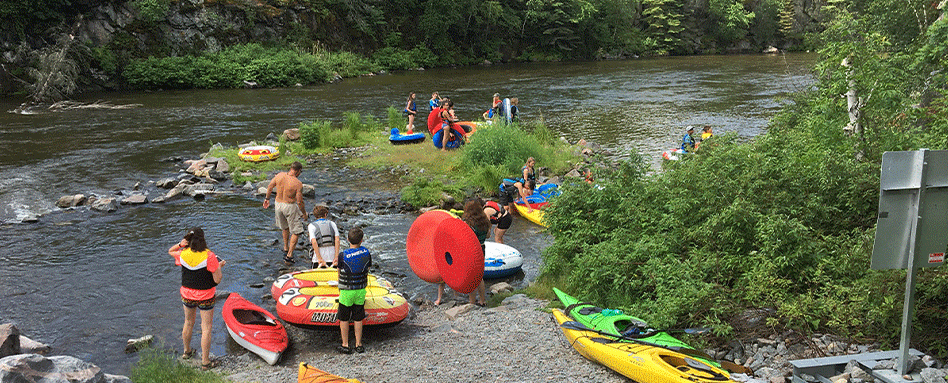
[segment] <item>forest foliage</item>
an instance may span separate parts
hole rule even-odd
[[[235,87],[245,80],[276,86],[297,83],[305,84],[326,82],[324,52],[347,53],[368,71],[410,69],[495,62],[576,60],[757,51],[773,45],[786,49],[806,49],[806,33],[820,29],[821,11],[817,5],[796,9],[793,0],[714,0],[697,2],[686,0],[456,0],[448,6],[437,0],[376,1],[372,0],[333,1],[295,0],[177,2],[170,0],[112,1],[114,8],[132,11],[136,18],[96,44],[88,40],[92,72],[120,79],[120,83],[144,88]],[[31,0],[9,0],[0,5],[0,16],[17,22],[0,25],[0,41],[38,47],[55,40],[54,35],[72,33],[71,26],[83,16],[91,20],[97,9],[95,2],[57,0]],[[168,30],[176,30],[185,18],[208,41],[175,41]],[[248,63],[242,55],[251,50],[271,56],[266,62]],[[260,79],[268,70],[291,74],[269,79]],[[318,66],[307,72],[297,67],[309,65]],[[24,59],[19,65],[33,65]],[[272,28],[273,33],[259,33]]]
[[[636,157],[600,174],[597,188],[587,184],[564,185],[563,196],[554,200],[546,215],[555,243],[544,251],[545,269],[541,277],[548,283],[606,307],[624,308],[660,327],[713,326],[720,335],[746,330],[738,317],[748,309],[769,309],[766,328],[792,328],[803,333],[828,332],[866,341],[881,341],[885,347],[898,347],[906,274],[904,270],[870,270],[879,194],[882,153],[889,151],[948,148],[948,21],[927,1],[880,0],[840,3],[829,9],[832,18],[822,35],[816,87],[793,97],[792,103],[773,119],[767,133],[747,142],[732,134],[712,138],[680,162],[667,164],[663,172],[650,174],[646,163]],[[918,282],[912,346],[945,358],[948,351],[948,266],[922,270]],[[860,131],[845,129],[850,123],[846,94],[851,88],[858,97]]]

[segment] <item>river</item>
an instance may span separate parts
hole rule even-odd
[[[657,164],[660,151],[677,145],[686,125],[711,125],[717,135],[733,132],[750,138],[761,133],[781,106],[780,96],[809,88],[814,83],[808,69],[817,58],[813,54],[712,56],[573,63],[543,63],[436,69],[353,78],[334,84],[295,88],[139,92],[90,94],[76,101],[103,100],[115,105],[142,104],[130,109],[75,110],[24,115],[0,113],[0,261],[0,323],[13,322],[26,336],[51,345],[55,354],[69,354],[96,364],[109,373],[126,374],[138,356],[124,354],[125,340],[153,333],[167,346],[180,350],[181,307],[177,294],[179,274],[166,250],[191,226],[203,226],[211,249],[228,261],[220,289],[237,292],[259,304],[272,308],[272,301],[262,301],[269,288],[250,287],[287,271],[280,261],[279,231],[272,227],[272,210],[260,209],[261,199],[242,192],[195,201],[187,198],[100,213],[83,208],[63,211],[54,205],[59,197],[78,193],[108,195],[177,174],[178,165],[162,160],[174,156],[196,158],[216,142],[232,147],[316,119],[340,121],[344,112],[355,111],[384,119],[389,105],[401,109],[408,92],[417,92],[420,110],[433,90],[454,99],[459,118],[476,120],[489,105],[493,93],[519,98],[521,119],[541,119],[553,132],[574,142],[581,138],[598,143],[619,157],[634,151],[648,156]],[[408,295],[435,291],[409,271],[404,253],[404,239],[415,214],[365,214],[351,217],[336,217],[343,231],[354,225],[365,225],[366,245],[392,274],[397,288]],[[524,273],[507,280],[520,288],[535,278],[541,268],[540,252],[552,239],[537,226],[518,218],[505,239],[525,255]],[[351,178],[330,181],[306,168],[301,181],[316,185],[318,200],[356,198],[367,192],[398,193],[375,184],[367,185]],[[227,353],[227,337],[217,304],[213,353]],[[0,100],[2,111],[13,110],[22,100]],[[20,223],[29,217],[39,217],[36,222]]]

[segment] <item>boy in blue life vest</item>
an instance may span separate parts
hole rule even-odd
[[[362,335],[363,321],[366,315],[364,306],[368,279],[368,272],[372,262],[369,250],[362,246],[364,234],[360,228],[356,227],[348,232],[347,239],[350,244],[349,248],[338,254],[334,263],[338,266],[338,281],[339,293],[337,318],[340,322],[340,328],[342,341],[337,350],[345,354],[350,354],[354,351],[360,353],[366,352],[362,342]],[[355,342],[355,348],[349,348],[349,322],[354,322]]]
[[[692,135],[694,131],[694,127],[689,125],[686,129],[686,133],[682,139],[681,150],[689,153],[694,151],[695,147],[695,141]]]

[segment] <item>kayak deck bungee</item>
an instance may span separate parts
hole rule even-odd
[[[682,351],[714,367],[721,367],[721,363],[711,358],[703,358],[692,353],[704,353],[664,331],[657,331],[648,327],[647,323],[642,319],[622,313],[616,309],[610,312],[596,306],[591,303],[581,301],[556,288],[552,289],[565,307],[564,312],[572,318],[589,328],[617,336],[623,336],[665,347],[678,348],[691,351]]]
[[[727,372],[680,353],[663,348],[635,342],[621,341],[613,337],[596,332],[575,321],[558,309],[552,309],[553,316],[571,345],[582,355],[588,359],[601,364],[637,382],[660,383],[720,383],[733,381],[728,377]]]

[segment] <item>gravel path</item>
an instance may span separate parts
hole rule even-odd
[[[335,347],[341,343],[338,327],[321,330],[307,330],[289,326],[291,347],[276,366],[269,366],[255,355],[248,353],[224,356],[218,371],[236,383],[281,383],[296,382],[298,365],[302,362],[346,378],[355,378],[367,383],[402,382],[596,382],[629,382],[623,376],[584,358],[569,345],[550,314],[542,310],[549,303],[519,295],[508,297],[499,307],[487,308],[469,306],[470,310],[453,319],[449,317],[450,303],[439,306],[423,305],[401,324],[381,329],[366,329],[363,341],[367,351],[363,354],[342,355],[336,352]]]

